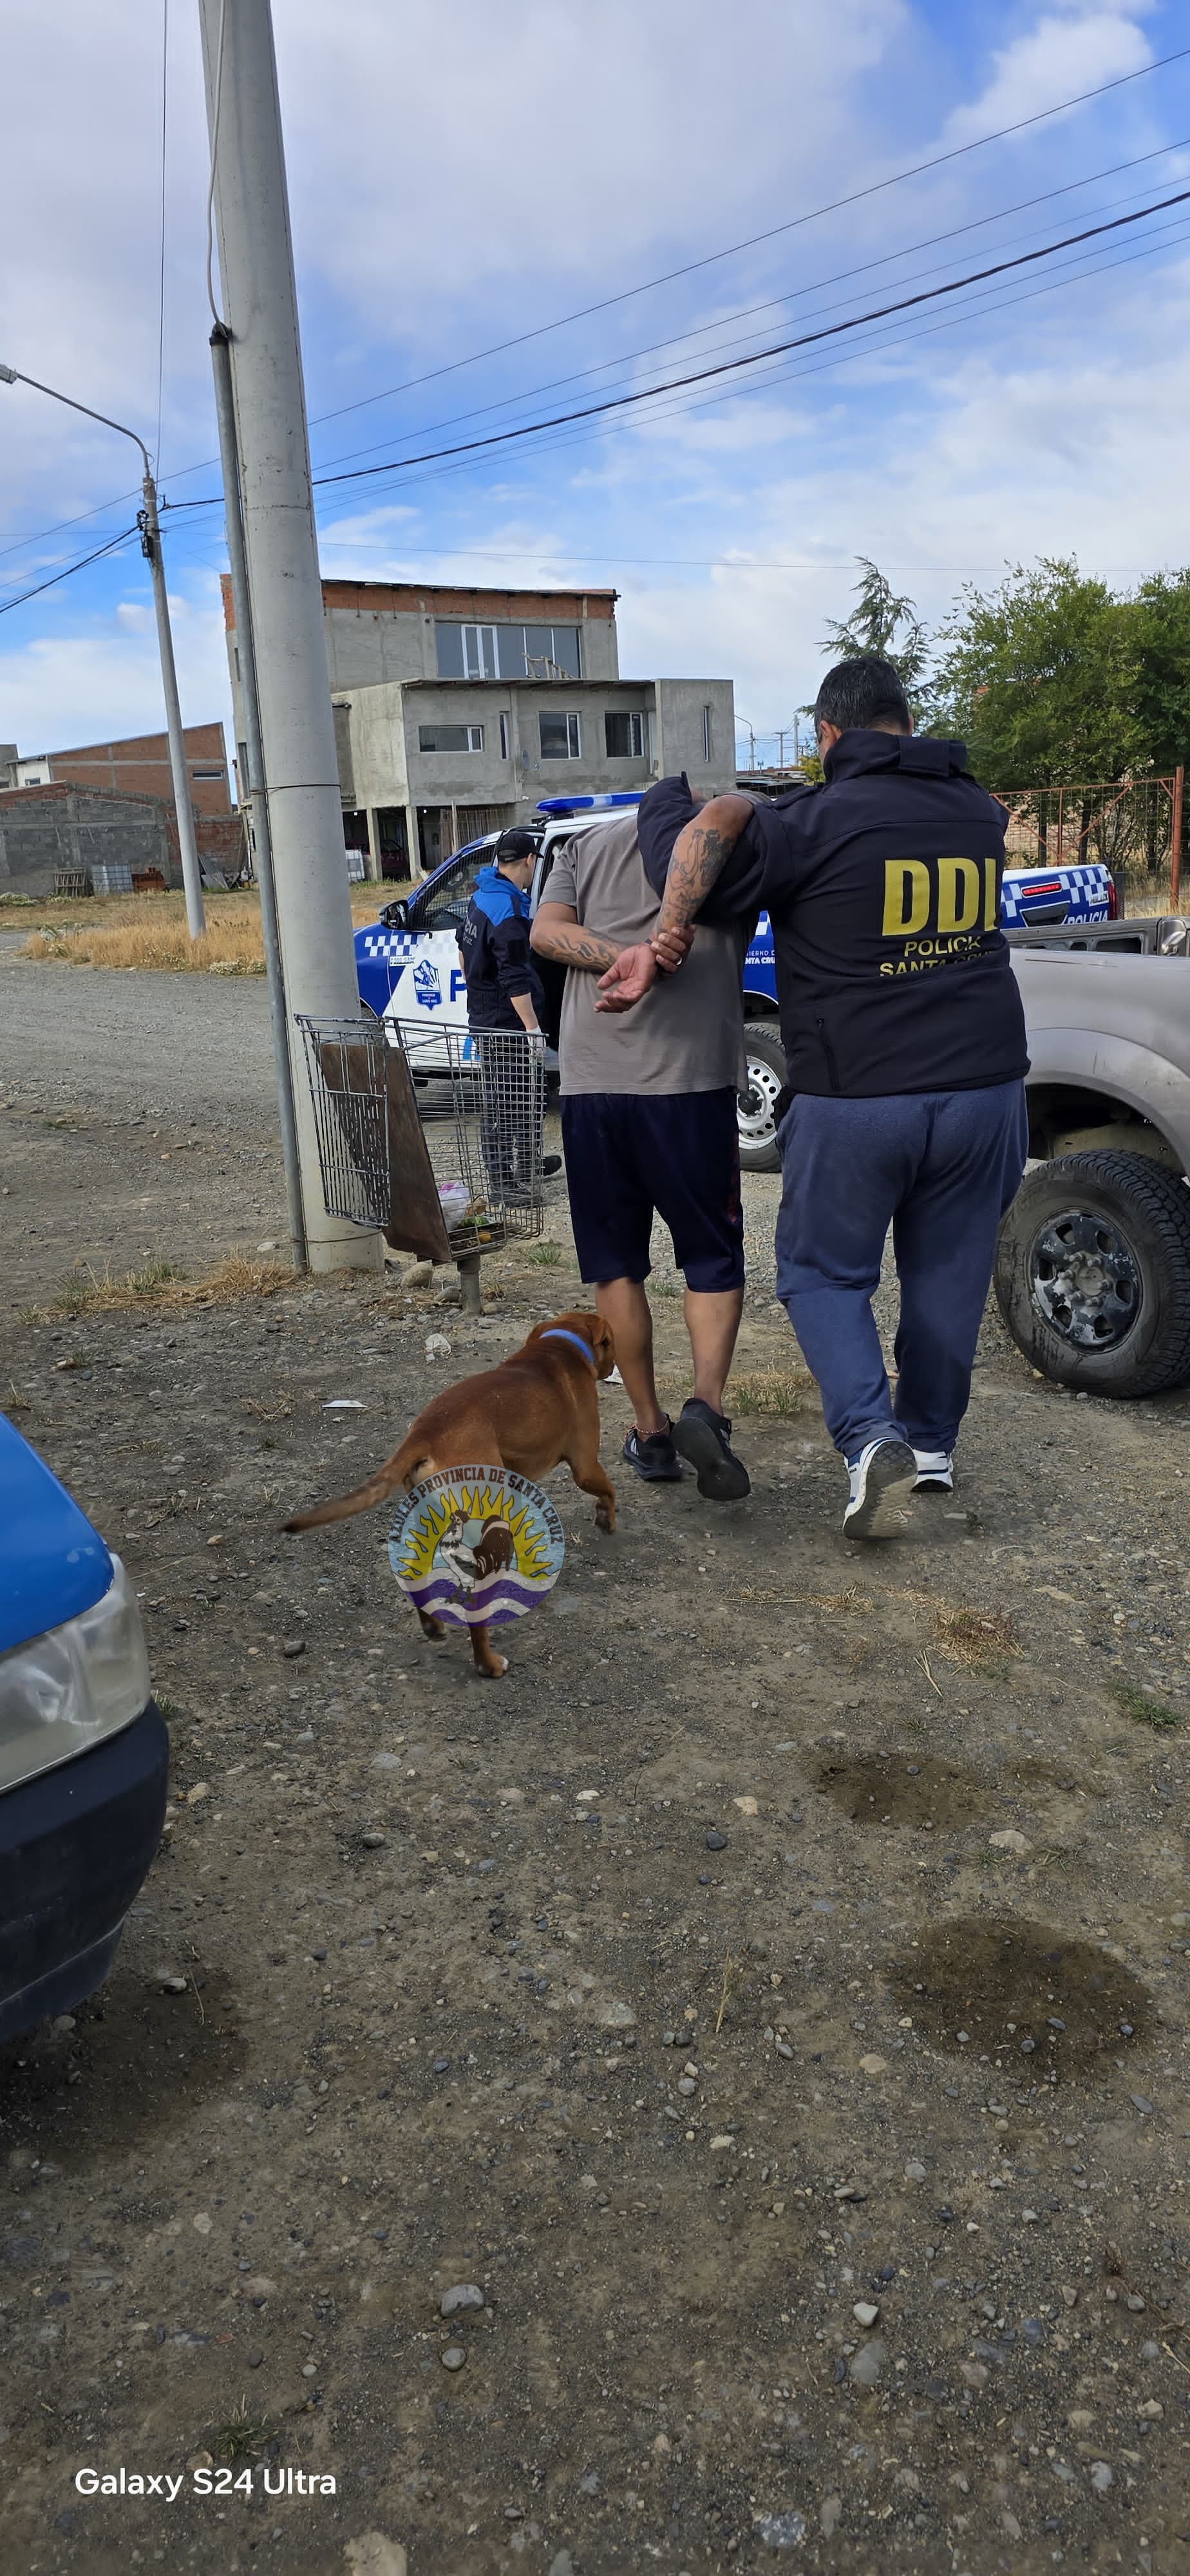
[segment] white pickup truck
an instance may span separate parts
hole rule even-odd
[[[1031,1067],[1027,1083],[1032,1164],[1002,1227],[994,1284],[1001,1314],[1022,1351],[1047,1378],[1103,1396],[1135,1398],[1165,1391],[1190,1381],[1190,984],[1187,923],[1171,918],[1010,936],[1025,1009]]]

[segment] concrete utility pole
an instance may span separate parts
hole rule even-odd
[[[157,492],[146,446],[135,432],[67,396],[7,366],[0,366],[0,382],[21,382],[133,440],[143,459],[143,507],[138,516],[143,552],[150,566],[157,625],[171,774],[189,933],[194,940],[206,930],[200,867],[197,850],[161,544]]]
[[[247,773],[240,781],[241,803],[246,790],[250,795],[275,1068],[277,1083],[289,1227],[294,1268],[306,1269],[307,1253],[292,1067],[289,1051],[284,980],[281,959],[268,807],[261,740],[254,642],[243,533],[240,478],[229,341],[226,326],[219,322],[210,334],[225,503],[225,520],[236,636],[236,652],[243,708]]]
[[[306,1241],[311,1269],[383,1266],[382,1237],[325,1214],[316,1134],[295,1016],[355,1021],[360,1013],[322,609],[285,168],[269,0],[199,0],[223,311],[229,342],[239,458],[241,515],[254,638],[261,745],[286,1002]]]

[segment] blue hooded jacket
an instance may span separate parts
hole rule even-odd
[[[492,864],[481,870],[458,937],[466,981],[469,1024],[472,1030],[518,1030],[524,1025],[513,1007],[513,997],[531,997],[539,1022],[544,1009],[544,992],[529,945],[530,911],[528,897]]]

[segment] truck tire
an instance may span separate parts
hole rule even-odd
[[[753,1171],[775,1171],[781,1167],[776,1141],[777,1119],[776,1104],[787,1080],[786,1057],[777,1026],[756,1021],[745,1026],[746,1072],[745,1086],[737,1095],[741,1169]]]
[[[1000,1229],[994,1285],[1003,1320],[1021,1350],[1043,1377],[1103,1397],[1136,1400],[1190,1381],[1190,1190],[1182,1180],[1145,1156],[1099,1149],[1052,1160],[1028,1173]]]

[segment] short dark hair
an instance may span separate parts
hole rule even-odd
[[[911,729],[911,715],[902,683],[894,664],[876,655],[865,655],[841,661],[827,673],[819,689],[814,707],[814,724],[829,723],[842,731],[852,728],[880,729],[907,734]]]
[[[538,845],[536,837],[527,827],[513,826],[502,832],[496,843],[493,855],[496,866],[518,862],[528,857],[536,857]]]

